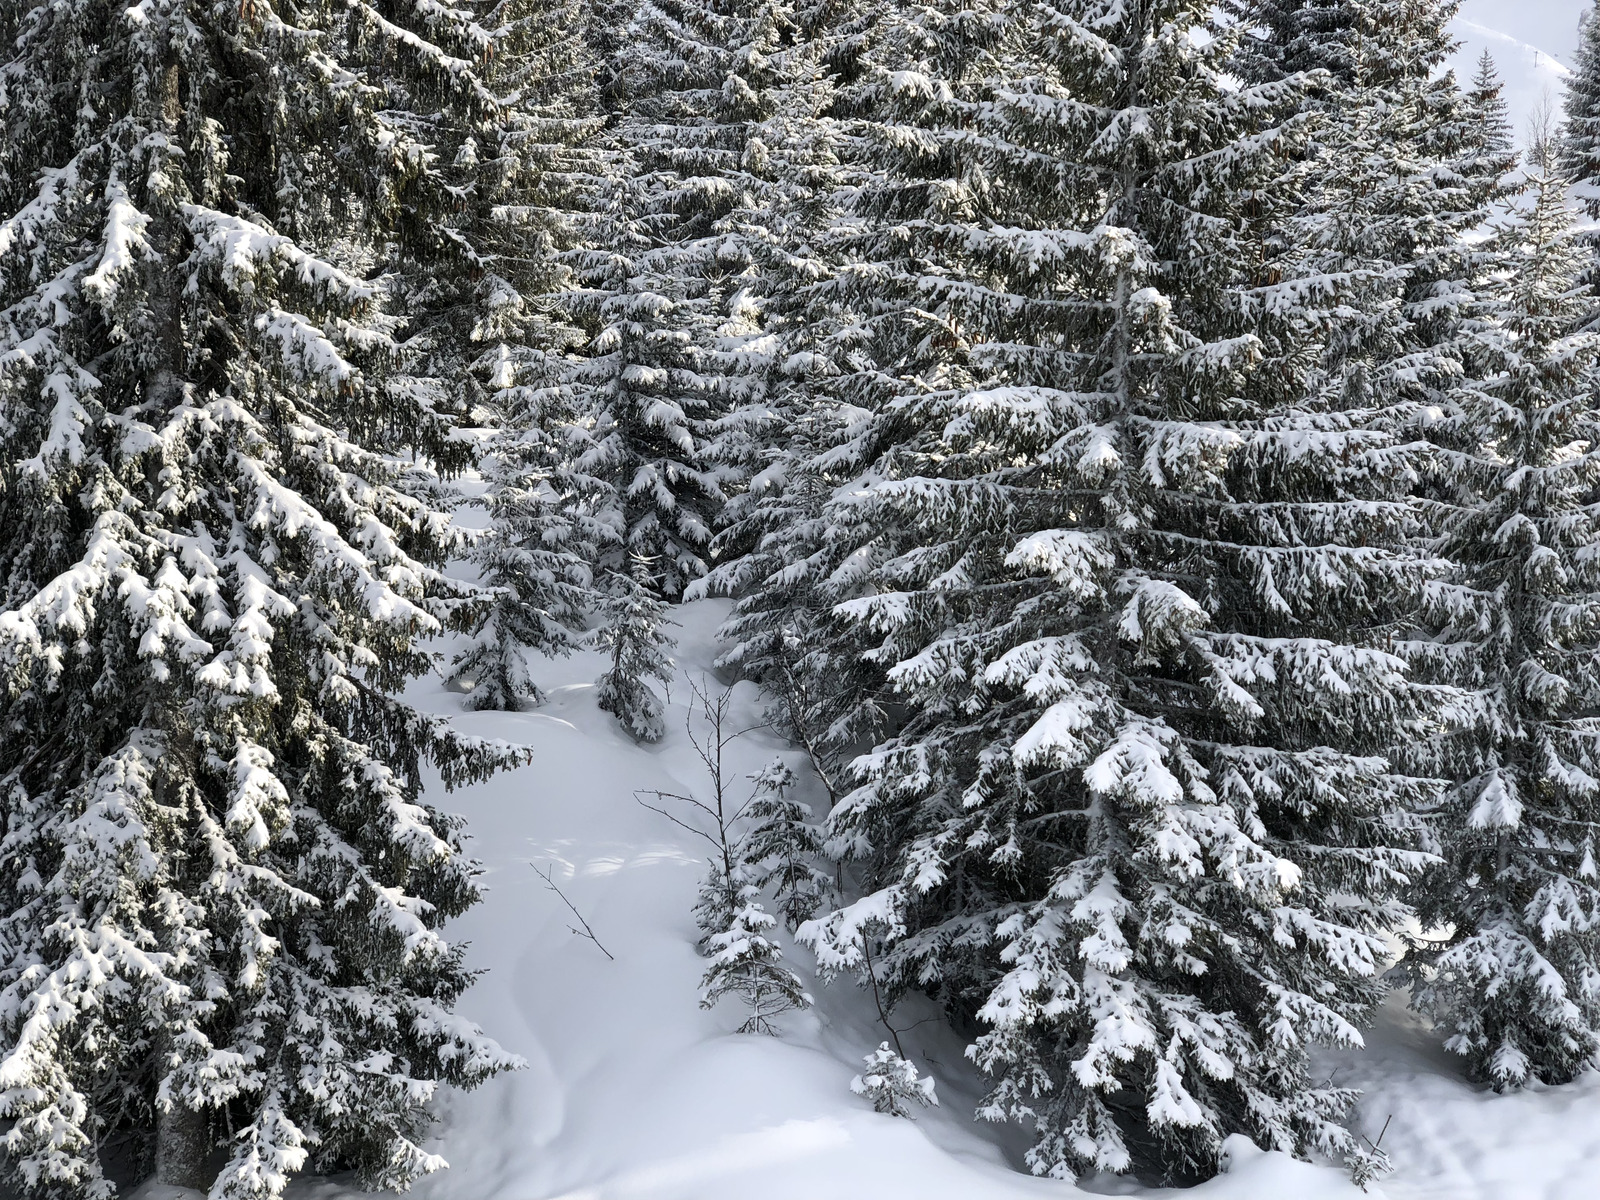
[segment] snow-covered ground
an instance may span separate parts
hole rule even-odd
[[[417,688],[418,704],[457,714],[467,729],[531,746],[533,765],[444,800],[469,818],[477,852],[487,866],[488,898],[454,928],[487,973],[460,1006],[530,1064],[472,1094],[448,1097],[436,1147],[453,1165],[416,1190],[422,1200],[1031,1200],[1072,1191],[1020,1172],[1017,1131],[976,1123],[971,1116],[981,1085],[962,1058],[962,1043],[927,1011],[906,1007],[894,1014],[911,1056],[937,1077],[942,1106],[911,1121],[877,1115],[847,1088],[863,1057],[884,1037],[866,997],[846,985],[815,989],[817,1008],[784,1018],[782,1039],[734,1035],[736,1012],[698,1008],[699,959],[690,908],[703,863],[693,838],[635,802],[636,789],[697,790],[704,781],[682,731],[690,680],[708,673],[723,605],[704,601],[680,612],[682,682],[673,691],[672,733],[660,747],[636,747],[594,705],[592,656],[548,665],[553,698],[539,711],[516,714],[462,714],[461,697],[434,685]],[[1361,1052],[1329,1059],[1328,1071],[1367,1090],[1362,1127],[1391,1151],[1400,1169],[1366,1194],[1376,1200],[1587,1200],[1600,1194],[1600,1076],[1566,1087],[1501,1098],[1463,1082],[1432,1036],[1396,1004]],[[1236,1138],[1230,1172],[1186,1193],[1144,1189],[1125,1179],[1088,1181],[1091,1192],[1201,1200],[1354,1200],[1361,1195],[1338,1170],[1261,1152]],[[737,743],[733,767],[749,773],[780,752],[799,770],[802,761],[764,731]],[[572,916],[534,871],[548,868],[614,959],[571,931]],[[351,1193],[334,1180],[298,1184],[296,1200],[340,1200]],[[759,698],[747,684],[735,696],[747,723],[759,724]]]

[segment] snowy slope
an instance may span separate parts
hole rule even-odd
[[[1382,1186],[1392,1200],[1589,1200],[1600,1195],[1600,1074],[1591,1073],[1566,1088],[1536,1087],[1518,1095],[1498,1096],[1462,1081],[1452,1056],[1443,1051],[1436,1036],[1405,1011],[1404,999],[1395,996],[1364,1050],[1330,1065],[1336,1081],[1363,1089],[1363,1124],[1369,1136],[1376,1136],[1387,1119],[1391,1122],[1383,1141],[1399,1168]]]
[[[1559,113],[1563,80],[1569,71],[1577,43],[1577,26],[1580,14],[1589,8],[1593,0],[1462,0],[1460,10],[1451,28],[1461,43],[1454,60],[1459,77],[1469,80],[1484,49],[1489,49],[1503,77],[1515,132],[1520,141],[1533,114],[1547,101]]]
[[[459,715],[466,728],[532,746],[534,765],[445,801],[468,816],[490,889],[486,901],[455,927],[487,974],[461,1008],[528,1061],[528,1069],[447,1101],[437,1147],[453,1167],[417,1188],[423,1200],[1029,1200],[1070,1193],[1067,1185],[1033,1179],[1018,1171],[1016,1137],[971,1118],[980,1085],[961,1058],[962,1044],[924,1009],[897,1012],[910,1054],[937,1077],[942,1107],[911,1122],[874,1114],[847,1083],[883,1035],[864,996],[845,985],[816,992],[817,1010],[785,1018],[782,1040],[733,1035],[734,1011],[703,1012],[696,1006],[700,971],[689,909],[702,866],[693,838],[634,802],[636,788],[693,789],[703,782],[681,730],[688,687],[674,689],[672,733],[660,747],[635,747],[595,708],[590,682],[601,666],[592,658],[550,664],[544,678],[558,686],[545,709],[521,714],[463,714],[460,697],[435,686],[418,689],[418,704]],[[1371,1137],[1393,1116],[1383,1140],[1401,1169],[1366,1194],[1376,1200],[1584,1200],[1600,1193],[1600,1078],[1503,1099],[1464,1084],[1431,1038],[1395,1006],[1364,1052],[1329,1059],[1330,1074],[1368,1089],[1363,1125]],[[1354,1200],[1361,1195],[1339,1171],[1264,1153],[1236,1138],[1231,1172],[1187,1193],[1155,1191],[1115,1178],[1086,1183],[1093,1192],[1214,1200]],[[679,661],[687,679],[708,672],[723,606],[708,601],[683,609]],[[615,960],[570,931],[572,916],[533,872],[548,866]],[[734,767],[751,772],[784,748],[768,734],[755,732],[738,744]],[[297,1200],[333,1200],[352,1194],[336,1180],[297,1185]],[[755,690],[742,684],[736,696],[751,724],[759,719]],[[151,1189],[144,1200],[168,1200],[170,1189]]]

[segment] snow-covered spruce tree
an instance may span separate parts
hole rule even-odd
[[[642,564],[634,574],[608,572],[600,584],[599,624],[591,638],[610,660],[609,668],[597,679],[597,704],[601,710],[612,714],[635,741],[657,743],[665,736],[664,702],[651,685],[652,679],[669,688],[674,678],[673,641],[667,629],[673,624],[666,616],[666,605],[652,593],[647,582],[647,570]]]
[[[706,55],[694,53],[700,29],[677,45],[675,15],[642,4],[611,65],[620,111],[612,137],[617,179],[606,203],[610,226],[595,246],[577,259],[591,321],[599,328],[575,381],[587,397],[576,467],[610,488],[611,519],[622,531],[621,553],[650,567],[650,587],[670,601],[706,571],[707,544],[725,495],[707,454],[711,423],[726,410],[707,354],[716,314],[700,278],[716,261],[711,226],[728,209],[728,195],[715,163],[695,161],[695,142],[717,131],[715,90],[708,85],[679,94],[676,76],[707,68]]]
[[[587,10],[572,0],[497,7],[496,87],[506,96],[493,145],[462,135],[436,148],[466,179],[457,187],[466,213],[443,245],[453,251],[452,271],[431,273],[418,294],[431,304],[419,323],[429,327],[426,342],[446,364],[439,374],[467,393],[462,405],[492,427],[480,440],[478,465],[487,485],[483,500],[492,522],[471,556],[495,595],[473,640],[454,662],[455,676],[472,684],[471,706],[509,709],[543,700],[527,655],[566,655],[580,643],[589,616],[604,600],[595,586],[595,564],[618,540],[597,482],[571,469],[570,430],[576,415],[570,380],[573,348],[584,339],[561,300],[572,279],[567,257],[597,236],[594,209],[607,184],[607,160],[597,144],[601,126],[592,59],[580,37]]]
[[[1503,199],[1515,185],[1508,179],[1518,163],[1510,122],[1509,106],[1503,95],[1504,85],[1493,56],[1486,49],[1480,57],[1469,88],[1465,94],[1467,104],[1464,118],[1473,128],[1463,139],[1467,151],[1483,161],[1477,169],[1468,168],[1465,173],[1470,177],[1491,180],[1494,186],[1484,189],[1492,200]]]
[[[1302,305],[1320,305],[1333,334],[1324,341],[1324,387],[1348,394],[1348,403],[1384,409],[1393,423],[1403,425],[1435,402],[1460,371],[1451,348],[1473,269],[1466,235],[1485,221],[1513,163],[1497,81],[1486,63],[1477,90],[1465,94],[1444,64],[1454,46],[1447,27],[1457,5],[1451,0],[1237,0],[1231,7],[1249,29],[1234,65],[1247,80],[1273,80],[1295,70],[1327,72],[1313,81],[1309,109],[1318,118],[1299,152],[1305,157],[1301,212],[1276,237],[1294,249],[1309,290]]]
[[[1600,897],[1595,852],[1600,817],[1600,567],[1597,563],[1600,414],[1596,407],[1600,334],[1579,331],[1593,300],[1575,281],[1587,265],[1560,179],[1547,159],[1532,168],[1527,208],[1510,206],[1497,224],[1467,334],[1469,375],[1441,428],[1441,470],[1450,486],[1438,502],[1442,552],[1460,566],[1461,578],[1432,592],[1439,630],[1433,652],[1473,694],[1472,719],[1432,766],[1457,781],[1436,823],[1449,865],[1420,894],[1424,927],[1448,932],[1442,943],[1422,939],[1411,952],[1417,1004],[1451,1033],[1446,1044],[1497,1089],[1569,1080],[1595,1062],[1600,1048]]]
[[[882,668],[858,658],[852,631],[829,617],[833,603],[858,596],[864,577],[858,560],[849,560],[848,541],[824,514],[835,489],[860,468],[859,447],[851,436],[871,426],[866,414],[817,387],[776,420],[778,453],[728,506],[729,531],[748,539],[746,550],[718,564],[689,594],[713,593],[736,597],[735,609],[717,633],[725,647],[716,665],[757,683],[772,701],[765,715],[773,728],[805,750],[828,795],[830,808],[843,792],[843,764],[863,740],[870,740],[883,726],[877,696],[882,684]],[[813,331],[831,316],[825,311],[814,316]]]
[[[392,407],[381,432],[390,443],[424,453],[447,475],[476,464],[483,450],[472,428],[504,419],[531,382],[555,378],[560,351],[581,337],[550,298],[566,280],[557,253],[584,237],[583,221],[605,166],[593,144],[600,127],[592,58],[570,44],[570,31],[581,29],[586,9],[578,0],[500,0],[453,16],[473,51],[471,65],[495,107],[475,111],[441,100],[430,80],[385,71],[385,45],[371,40],[351,66],[379,78],[420,156],[406,194],[398,199],[383,277],[396,322],[394,360],[383,379]]]
[[[882,1042],[876,1051],[864,1058],[865,1071],[851,1080],[851,1091],[873,1102],[875,1112],[909,1119],[913,1107],[939,1106],[932,1076],[920,1076],[915,1064],[904,1058],[892,1048],[888,1042]]]
[[[474,545],[471,557],[485,581],[496,589],[470,644],[456,656],[451,669],[456,680],[472,685],[468,706],[479,709],[510,709],[542,703],[544,697],[527,658],[531,654],[552,657],[568,654],[584,642],[589,617],[607,608],[609,597],[596,583],[594,564],[600,556],[607,526],[593,518],[580,496],[563,496],[550,490],[562,480],[538,445],[547,436],[534,417],[527,426],[514,425],[497,431],[483,465],[492,487],[485,498],[491,515],[491,527]],[[616,630],[614,638],[625,641],[629,634]]]
[[[574,378],[582,397],[579,421],[573,428],[573,469],[603,485],[607,508],[600,516],[623,532],[617,554],[651,564],[650,586],[660,595],[676,600],[686,582],[703,574],[705,546],[724,496],[705,460],[706,424],[713,416],[708,387],[698,371],[693,310],[660,272],[647,237],[633,222],[618,220],[616,231],[586,255],[582,273],[594,312],[602,324]]]
[[[1581,19],[1573,73],[1567,78],[1564,105],[1565,120],[1556,147],[1560,169],[1573,186],[1574,193],[1590,220],[1600,219],[1600,3],[1596,3]],[[1586,236],[1592,251],[1591,260],[1581,278],[1591,289],[1600,290],[1600,262],[1593,257],[1600,254],[1600,244],[1592,234]],[[1600,302],[1592,302],[1591,327],[1600,327]]]
[[[0,85],[0,431],[6,465],[0,531],[0,821],[0,1168],[10,1195],[110,1196],[102,1155],[125,1143],[165,1180],[233,1198],[276,1196],[294,1171],[354,1169],[368,1187],[397,1187],[445,1164],[419,1146],[438,1084],[472,1085],[515,1062],[451,1009],[472,976],[438,928],[478,896],[458,821],[420,801],[425,769],[451,784],[482,777],[509,757],[397,702],[396,689],[431,665],[417,639],[460,621],[469,595],[438,574],[454,543],[448,516],[425,505],[426,460],[392,454],[391,417],[409,413],[384,382],[397,353],[377,282],[386,243],[417,240],[438,216],[425,136],[395,97],[417,95],[492,129],[500,108],[475,68],[488,43],[460,10],[149,4],[0,4],[0,27],[13,34]]]
[[[784,924],[792,931],[814,916],[833,889],[833,879],[821,866],[822,836],[809,807],[792,794],[799,780],[781,759],[776,759],[753,778],[755,790],[743,814],[749,827],[743,838],[743,856],[754,868],[753,882],[758,889],[771,894]]]
[[[485,583],[495,589],[471,640],[451,664],[454,679],[471,687],[468,706],[479,709],[511,709],[542,703],[544,697],[527,658],[531,653],[550,658],[567,654],[584,644],[589,617],[607,607],[608,595],[596,583],[595,565],[608,541],[609,526],[595,518],[583,495],[554,491],[563,481],[561,469],[548,448],[549,435],[534,412],[518,404],[511,423],[495,431],[481,466],[491,487],[484,497],[492,522],[473,546],[471,557]]]
[[[835,370],[828,352],[833,323],[820,317],[811,300],[816,287],[831,274],[839,194],[847,177],[834,150],[845,134],[842,124],[827,113],[835,97],[823,67],[838,35],[806,5],[769,3],[756,7],[741,54],[749,61],[748,84],[763,93],[746,130],[745,152],[729,180],[738,199],[718,225],[718,258],[731,263],[735,244],[748,260],[741,272],[721,286],[738,286],[713,345],[718,370],[726,382],[729,409],[712,427],[708,454],[722,474],[728,498],[710,549],[716,562],[736,562],[754,548],[773,525],[772,509],[785,510],[796,464],[801,461],[814,409],[832,398],[826,388]]]
[[[948,125],[925,139],[952,156],[950,207],[902,222],[926,258],[908,330],[923,322],[916,373],[883,370],[878,436],[893,447],[827,509],[835,527],[864,534],[856,549],[873,594],[840,606],[884,666],[905,716],[897,732],[856,764],[861,783],[829,820],[870,894],[801,928],[827,970],[852,970],[876,944],[887,989],[926,988],[957,1014],[989,1025],[971,1053],[996,1082],[982,1115],[1032,1123],[1031,1167],[1041,1174],[1139,1170],[1177,1181],[1214,1173],[1223,1137],[1243,1131],[1268,1148],[1345,1156],[1362,1175],[1378,1164],[1339,1121],[1353,1096],[1310,1078],[1307,1047],[1350,1043],[1381,994],[1386,932],[1408,915],[1397,894],[1422,863],[1408,811],[1431,795],[1428,785],[1392,772],[1378,751],[1406,737],[1429,703],[1383,646],[1423,587],[1430,569],[1406,550],[1413,453],[1380,428],[1383,417],[1327,387],[1329,281],[1280,232],[1304,203],[1307,122],[1297,80],[1241,85],[1232,68],[1236,33],[1202,0],[1074,0],[984,24],[1005,37],[986,97],[953,95]]]
[[[702,888],[694,913],[703,933],[702,946],[711,959],[702,980],[701,1007],[711,1009],[724,997],[735,996],[749,1011],[737,1032],[775,1035],[772,1019],[784,1012],[810,1006],[811,1000],[798,976],[782,962],[782,950],[770,936],[778,920],[764,910],[748,864],[733,860],[730,875],[722,862],[714,861]]]
[[[836,490],[895,469],[897,406],[903,379],[947,371],[961,344],[959,298],[942,293],[925,309],[926,289],[943,271],[938,244],[950,221],[964,220],[984,180],[974,177],[953,133],[968,118],[963,103],[976,95],[995,66],[997,35],[1005,26],[994,5],[944,3],[903,8],[820,5],[813,10],[813,37],[841,77],[827,115],[840,132],[839,210],[818,240],[816,280],[796,293],[813,367],[804,402],[783,419],[783,457],[769,468],[770,486],[754,487],[730,506],[749,528],[739,531],[750,551],[717,567],[709,583],[739,601],[721,633],[727,647],[719,664],[755,680],[773,697],[773,724],[805,749],[834,801],[845,791],[843,763],[885,730],[883,657],[867,656],[854,628],[831,615],[835,606],[870,589],[869,576],[879,549],[870,526],[842,527],[850,512],[824,511]]]
[[[1347,84],[1355,74],[1358,15],[1361,7],[1360,0],[1227,0],[1222,7],[1243,25],[1235,59],[1244,77],[1255,80],[1280,80],[1302,72],[1328,71],[1328,84]]]
[[[614,131],[619,163],[610,234],[583,262],[589,302],[599,328],[578,381],[591,397],[579,468],[613,486],[625,553],[652,564],[652,584],[663,598],[675,599],[708,569],[711,537],[728,490],[759,471],[773,441],[767,389],[783,371],[804,374],[805,366],[769,335],[768,295],[774,272],[790,277],[808,270],[804,233],[832,160],[826,130],[815,117],[828,94],[819,63],[785,0],[743,0],[730,6],[694,0],[643,3],[615,59],[626,105]]]
[[[1565,118],[1557,147],[1560,167],[1576,186],[1578,198],[1591,218],[1600,217],[1600,4],[1595,4],[1580,18],[1579,41],[1572,73],[1567,80],[1564,107]]]

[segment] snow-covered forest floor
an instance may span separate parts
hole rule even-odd
[[[447,1097],[434,1148],[452,1164],[413,1193],[421,1200],[1014,1200],[1061,1194],[1065,1185],[1025,1175],[1016,1131],[972,1120],[982,1081],[963,1059],[963,1041],[927,1011],[905,1004],[893,1014],[909,1055],[937,1078],[941,1106],[907,1121],[877,1114],[847,1086],[883,1035],[869,998],[846,983],[814,987],[815,1009],[783,1016],[781,1039],[735,1035],[736,1004],[706,1013],[697,1004],[701,959],[690,909],[705,862],[692,836],[637,803],[639,789],[703,790],[704,776],[684,733],[692,681],[709,680],[723,604],[703,601],[677,611],[679,681],[672,691],[668,738],[658,746],[636,746],[593,701],[599,660],[587,654],[544,665],[552,699],[538,711],[474,714],[438,683],[419,685],[412,698],[426,709],[456,715],[466,729],[530,746],[532,765],[441,799],[466,816],[486,872],[487,898],[453,928],[486,974],[459,1007],[529,1063],[472,1094]],[[1464,1082],[1451,1060],[1396,1001],[1360,1052],[1328,1060],[1336,1082],[1363,1088],[1362,1128],[1392,1154],[1398,1169],[1366,1194],[1391,1200],[1588,1200],[1600,1184],[1600,1077],[1503,1098]],[[1162,1191],[1117,1178],[1084,1181],[1087,1191],[1136,1196],[1192,1196],[1196,1200],[1353,1200],[1362,1194],[1336,1168],[1307,1165],[1234,1139],[1230,1172],[1187,1192]],[[760,728],[736,742],[731,763],[740,777],[780,754],[804,776],[804,758]],[[570,928],[578,922],[535,871],[547,868],[613,958]],[[353,1194],[336,1180],[297,1183],[295,1200],[334,1200]],[[734,690],[743,724],[760,726],[761,702],[753,687],[740,683]],[[183,1193],[151,1185],[138,1200],[172,1200]],[[809,967],[805,951],[789,946],[790,961]]]

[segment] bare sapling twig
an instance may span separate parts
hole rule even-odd
[[[1381,1143],[1392,1121],[1392,1113],[1387,1116],[1384,1124],[1376,1140],[1366,1138],[1364,1134],[1363,1137],[1375,1152],[1381,1152]]]
[[[610,961],[615,961],[614,957],[600,942],[587,921],[572,902],[553,880],[552,873],[548,867],[543,870],[534,865],[534,870],[543,880],[548,890],[553,891],[565,904],[580,924],[582,929],[569,925],[569,931],[575,935],[592,941]]]
[[[904,1058],[905,1054],[898,1032],[892,1024],[879,987],[870,949],[870,938],[864,929],[861,936],[861,945],[868,984],[880,1022],[890,1034],[897,1054]]]
[[[781,698],[785,722],[789,727],[786,735],[804,751],[815,774],[822,783],[827,794],[830,812],[839,802],[840,792],[833,779],[826,759],[811,728],[809,719],[810,697],[788,654],[784,651],[778,659],[784,682]]]
[[[733,729],[733,691],[728,687],[714,694],[701,682],[689,682],[692,701],[685,716],[686,735],[704,769],[711,794],[709,803],[692,796],[655,789],[637,791],[634,798],[642,806],[662,816],[686,831],[709,842],[724,871],[724,879],[734,876],[732,827],[744,813],[753,797],[736,806],[730,796],[725,761],[727,748],[734,742],[761,727],[757,725]],[[687,805],[706,815],[712,825],[713,833],[689,823],[662,806],[668,802]],[[696,716],[705,726],[703,733],[696,728]],[[657,804],[648,803],[646,796],[655,799]]]
[[[662,816],[689,833],[706,840],[716,847],[720,847],[719,841],[706,831],[683,820],[664,807],[646,802],[645,797],[652,797],[663,803],[670,801],[686,804],[715,816],[713,810],[690,796],[653,789],[635,791],[636,802],[650,811]]]
[[[738,798],[728,772],[727,749],[733,742],[761,726],[735,728],[732,687],[714,693],[702,682],[690,682],[692,701],[684,722],[688,741],[700,761],[704,779],[699,796],[661,790],[636,791],[636,802],[710,845],[709,872],[702,881],[693,913],[701,936],[697,945],[709,961],[701,981],[700,1007],[709,1010],[730,994],[742,1000],[749,1010],[738,1032],[778,1035],[772,1019],[784,1012],[808,1007],[812,1002],[799,976],[782,961],[782,951],[768,933],[778,921],[764,910],[759,893],[769,879],[761,873],[765,854],[756,856],[747,819],[760,796],[771,802],[788,785],[769,770],[748,777],[756,783],[747,798]],[[793,781],[786,768],[780,769],[784,780]]]

